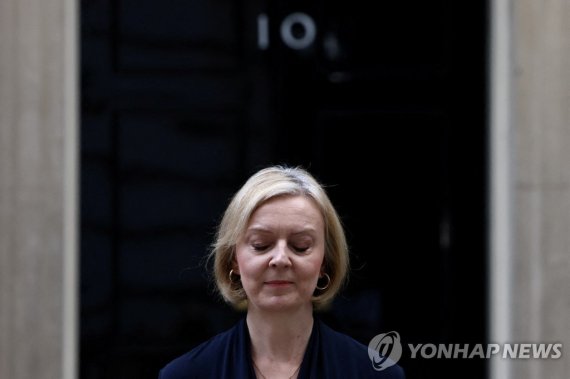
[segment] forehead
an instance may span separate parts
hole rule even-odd
[[[314,229],[317,231],[324,229],[324,222],[322,214],[316,203],[312,198],[301,195],[283,196],[273,198],[261,204],[253,213],[247,225],[247,229],[281,228]]]

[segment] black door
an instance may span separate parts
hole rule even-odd
[[[486,199],[486,99],[485,68],[486,10],[484,2],[419,1],[405,2],[276,1],[86,0],[81,2],[82,85],[81,208],[81,378],[154,378],[163,364],[231,325],[241,316],[215,297],[203,260],[228,199],[251,173],[268,164],[304,165],[325,184],[347,228],[353,269],[348,287],[322,317],[335,328],[367,344],[376,333],[398,330],[404,343],[484,343],[486,330]],[[401,362],[410,378],[485,377],[485,360],[412,359],[405,349]]]

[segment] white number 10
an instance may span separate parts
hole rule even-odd
[[[289,15],[282,20],[280,27],[280,35],[282,40],[289,48],[297,50],[308,48],[314,41],[316,36],[316,26],[313,20],[308,14],[297,12]],[[265,50],[269,48],[269,20],[267,14],[260,14],[257,19],[258,27],[258,49]],[[296,25],[301,28],[303,32],[301,36],[296,36],[293,32],[293,27]]]

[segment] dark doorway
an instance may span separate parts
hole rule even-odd
[[[324,182],[345,224],[351,249],[353,270],[348,287],[322,317],[331,325],[366,344],[376,333],[398,330],[404,343],[485,343],[486,330],[486,88],[486,2],[418,1],[407,2],[273,1],[212,1],[86,0],[81,2],[82,143],[81,148],[81,378],[155,378],[163,364],[231,325],[241,316],[215,297],[202,262],[217,223],[230,197],[250,174],[268,164],[303,165]],[[410,378],[470,378],[485,378],[485,360],[412,359],[405,352],[400,362]]]

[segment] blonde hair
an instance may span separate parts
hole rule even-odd
[[[241,283],[231,280],[230,273],[234,261],[237,242],[244,234],[251,216],[259,206],[270,199],[280,196],[292,196],[299,195],[306,196],[312,199],[320,210],[324,221],[325,246],[324,263],[324,272],[330,276],[330,282],[325,290],[317,290],[312,299],[313,305],[317,310],[329,304],[341,288],[347,278],[349,267],[349,259],[347,243],[343,228],[338,215],[324,189],[307,170],[297,167],[273,166],[261,170],[250,177],[232,199],[225,212],[218,228],[215,241],[209,257],[214,259],[214,276],[217,287],[223,298],[237,308],[244,308],[247,304],[247,297]]]

